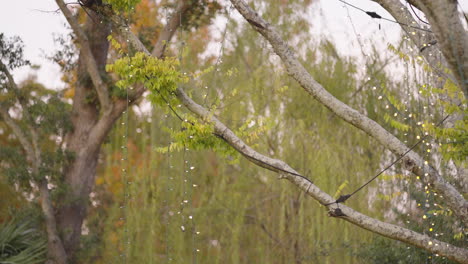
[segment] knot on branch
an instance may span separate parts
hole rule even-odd
[[[403,166],[405,170],[412,171],[416,165],[414,161],[409,158],[404,158],[403,162]]]
[[[341,209],[339,208],[335,208],[335,209],[328,211],[328,216],[333,217],[346,217],[347,215],[343,213]]]

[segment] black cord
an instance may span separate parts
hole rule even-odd
[[[430,135],[425,135],[410,148],[402,155],[391,163],[391,164],[386,167],[369,180],[354,191],[350,194],[345,195],[341,195],[336,201],[331,203],[325,204],[325,206],[328,206],[336,203],[336,204],[345,202],[347,200],[359,191],[365,187],[377,178],[383,173],[390,168],[404,157],[417,146],[429,136]],[[439,127],[442,123],[446,121],[450,115],[451,114],[447,114],[442,120],[437,123],[436,127]],[[461,105],[460,103],[459,106]]]
[[[419,17],[411,4],[406,1],[410,7],[410,8],[419,21],[425,24],[430,25],[428,22],[424,21]]]
[[[461,11],[461,12],[465,18],[466,22],[468,23],[468,16],[466,14],[463,10],[461,5],[460,4],[458,0],[457,3]]]
[[[376,13],[377,12],[366,11],[363,9],[353,5],[347,2],[342,0],[337,0],[360,11],[365,13],[371,17],[371,18],[380,19],[395,23],[415,29],[422,31],[429,32],[433,33],[432,32],[431,30],[426,29],[410,25],[397,21],[385,18]]]

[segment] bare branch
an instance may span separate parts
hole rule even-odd
[[[184,0],[185,1],[180,1],[175,11],[172,15],[162,31],[159,36],[157,41],[152,51],[152,56],[159,58],[164,54],[165,49],[167,45],[170,41],[178,28],[181,24],[184,13],[188,10],[190,1]]]
[[[296,58],[294,53],[287,44],[269,23],[264,20],[245,3],[240,0],[230,0],[236,8],[252,26],[256,30],[268,40],[277,54],[282,60],[289,75],[293,77],[308,93],[342,119],[360,129],[375,139],[395,154],[400,156],[405,154],[409,148],[397,138],[386,130],[376,122],[340,101],[331,94],[321,85],[313,79],[313,78]],[[425,163],[423,159],[415,152],[411,150],[405,158],[406,163],[412,165],[408,167],[414,174],[427,179],[434,187],[445,199],[446,203],[458,217],[464,221],[468,221],[468,203],[460,193],[450,184],[433,168]]]
[[[84,59],[87,67],[87,71],[90,76],[94,86],[98,95],[99,101],[101,105],[105,112],[110,111],[112,107],[107,85],[102,79],[95,59],[88,41],[88,37],[84,31],[78,23],[75,18],[71,12],[67,7],[63,0],[56,0],[56,2],[60,8],[65,17],[72,28],[76,36],[81,47],[81,51],[84,56]]]

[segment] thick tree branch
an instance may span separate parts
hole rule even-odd
[[[101,105],[104,112],[110,112],[112,108],[111,101],[106,83],[102,80],[99,69],[91,49],[88,38],[86,34],[77,21],[71,12],[67,7],[63,0],[55,0],[67,20],[76,36],[81,47],[81,51],[84,56],[84,58],[86,65],[87,71],[92,81],[98,95],[99,101]]]
[[[433,40],[437,40],[437,46],[434,46],[422,49],[421,54],[436,73],[449,78],[460,86],[466,98],[468,98],[468,35],[464,28],[458,13],[456,1],[442,0],[413,0],[408,1],[424,13],[431,26],[432,33],[421,32],[403,25],[402,27],[408,37],[420,48],[424,47]],[[400,1],[388,0],[371,0],[381,5],[385,9],[398,21],[404,22],[409,25],[418,25],[410,12]],[[444,70],[438,66],[438,58],[434,54],[434,50],[440,50],[446,60],[442,60],[442,65],[446,65],[450,67],[453,75],[444,73]]]
[[[167,45],[175,34],[180,26],[181,26],[182,18],[189,9],[192,3],[190,0],[179,1],[178,6],[161,32],[155,45],[151,53],[153,57],[162,58],[166,49]],[[122,38],[127,40],[134,49],[142,52],[149,53],[145,46],[141,42],[131,31],[129,27],[123,19],[109,11],[102,11],[102,13],[109,13],[108,18],[112,23],[112,25],[115,30]],[[130,91],[129,98],[129,104],[132,104],[140,98],[147,89],[141,85]],[[117,102],[114,111],[118,112],[124,110],[127,104],[124,100]]]
[[[448,63],[453,73],[456,77],[459,85],[465,95],[465,98],[468,99],[468,33],[464,27],[459,13],[457,7],[457,1],[451,0],[416,0],[416,1],[431,25],[431,28],[438,42],[441,51]]]
[[[236,8],[252,26],[256,30],[268,40],[277,54],[282,60],[289,75],[293,77],[308,93],[342,119],[360,129],[375,139],[395,154],[400,156],[407,152],[409,148],[397,138],[386,130],[376,122],[340,101],[327,91],[323,86],[316,82],[303,66],[296,58],[294,53],[287,44],[269,23],[266,22],[245,3],[240,0],[230,0]],[[427,178],[428,182],[432,184],[435,190],[445,198],[446,203],[457,216],[465,222],[468,221],[468,203],[460,193],[450,184],[432,167],[426,164],[422,158],[415,152],[411,150],[405,158],[405,163],[410,165],[408,168],[415,174],[423,178]]]
[[[322,204],[327,204],[336,201],[331,196],[320,189],[306,178],[298,176],[299,174],[286,163],[284,161],[268,157],[257,152],[245,143],[232,131],[215,117],[207,109],[196,103],[181,89],[176,89],[176,96],[183,104],[188,109],[201,119],[214,125],[214,133],[223,139],[237,151],[256,165],[278,173]],[[433,239],[431,237],[397,226],[380,221],[360,213],[344,205],[339,205],[339,208],[345,216],[339,217],[369,231],[419,247],[446,257],[463,263],[468,257],[468,249],[459,248],[444,242]],[[329,207],[333,213],[337,208],[337,204],[332,204]],[[150,55],[149,51],[141,49],[140,51]]]

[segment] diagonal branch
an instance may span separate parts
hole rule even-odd
[[[225,141],[241,154],[255,164],[259,166],[278,173],[319,202],[322,204],[334,203],[334,199],[315,185],[309,180],[302,176],[282,160],[271,158],[255,151],[238,137],[224,124],[214,117],[210,111],[193,101],[180,87],[175,93],[177,97],[187,109],[194,113],[198,117],[213,125],[215,134]],[[331,214],[372,232],[394,239],[419,247],[457,261],[462,262],[468,259],[468,249],[459,248],[452,245],[402,227],[380,221],[360,213],[349,207],[342,205],[338,208],[336,204],[328,206],[331,210]],[[140,51],[150,55],[149,51],[141,49]],[[332,212],[340,212],[340,215],[334,214]]]
[[[67,20],[76,36],[81,47],[81,52],[83,53],[85,62],[87,67],[87,71],[90,77],[98,95],[99,101],[101,105],[104,112],[109,111],[113,108],[111,102],[109,95],[109,90],[106,84],[102,79],[94,56],[92,52],[89,44],[88,37],[64,2],[61,0],[55,0]]]
[[[181,24],[184,14],[190,7],[189,1],[185,0],[184,1],[180,1],[175,11],[172,15],[160,34],[156,43],[151,53],[155,57],[159,58],[162,57],[167,45],[170,41],[178,28]]]
[[[313,78],[296,58],[294,53],[287,44],[269,23],[264,20],[242,0],[230,0],[233,4],[242,15],[252,26],[258,32],[269,41],[276,53],[282,60],[289,75],[293,77],[304,89],[307,92],[342,119],[365,132],[391,151],[398,156],[402,156],[407,152],[409,148],[397,138],[386,130],[376,122],[337,99]],[[468,203],[460,193],[450,184],[432,167],[426,164],[424,160],[415,151],[410,151],[405,158],[405,162],[411,171],[422,178],[426,178],[445,199],[446,203],[459,218],[464,222],[468,221]]]
[[[26,155],[28,160],[33,161],[34,157],[33,147],[32,144],[26,135],[17,123],[11,117],[8,112],[8,111],[9,110],[4,107],[0,106],[0,115],[5,122],[12,130],[14,134],[15,134],[24,150],[26,151]]]

